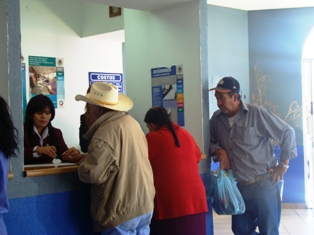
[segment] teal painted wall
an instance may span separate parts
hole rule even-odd
[[[290,102],[295,101],[302,106],[302,73],[301,66],[303,45],[310,31],[314,26],[314,8],[301,8],[299,9],[269,10],[261,11],[252,11],[248,13],[249,50],[250,88],[252,93],[256,88],[254,66],[257,65],[262,73],[268,76],[266,86],[265,98],[278,106],[278,113],[285,114],[289,108]],[[289,169],[285,176],[285,185],[283,202],[288,203],[305,203],[304,166],[303,139],[302,118],[300,118],[295,125],[291,124],[295,129],[298,148],[298,158],[291,160]]]
[[[242,97],[245,102],[249,102],[249,73],[248,30],[248,13],[245,11],[209,5],[208,6],[208,54],[209,88],[217,86],[217,78],[221,78],[227,76],[233,76],[240,82],[241,86]],[[214,92],[209,92],[209,99],[210,103],[209,107],[210,111],[210,116],[218,109],[214,95]]]
[[[250,86],[251,92],[256,87],[254,71],[254,67],[257,63],[263,73],[269,77],[265,97],[278,105],[278,109],[280,113],[285,113],[288,109],[290,102],[295,100],[302,106],[302,78],[301,69],[302,51],[304,43],[310,31],[314,26],[314,8],[302,8],[298,9],[273,10],[261,11],[253,11],[248,13],[249,30]],[[297,144],[302,146],[303,140],[302,120],[300,119],[296,128]]]

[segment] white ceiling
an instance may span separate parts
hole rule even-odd
[[[209,4],[226,7],[244,10],[248,11],[253,10],[277,9],[290,8],[312,7],[314,7],[314,0],[207,0],[208,5]]]
[[[207,0],[208,4],[248,11],[255,10],[280,9],[289,8],[314,7],[314,0]],[[151,11],[173,6],[173,5],[181,3],[196,1],[197,0],[78,0],[78,1],[91,3],[104,4],[104,5],[120,7],[146,11]],[[118,42],[124,42],[124,30],[123,30],[113,32],[99,35],[92,36],[91,38],[98,40],[106,40]]]
[[[289,8],[314,7],[314,0],[207,0],[208,4],[232,8],[244,10],[248,11],[253,10],[274,9]],[[118,7],[134,9],[146,11],[151,11],[173,6],[173,5],[181,3],[196,1],[197,0],[80,0],[78,1],[86,2],[102,4],[110,6],[116,6]]]

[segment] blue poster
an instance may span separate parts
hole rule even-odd
[[[151,69],[152,97],[152,106],[161,106],[165,108],[171,116],[172,120],[176,122],[181,126],[184,126],[184,96],[183,73],[183,65],[174,65],[170,67],[159,67]]]
[[[89,72],[89,85],[90,85],[95,82],[105,82],[110,83],[116,86],[117,86],[118,90],[120,93],[124,93],[123,80],[123,74],[119,73],[114,73],[96,72]]]

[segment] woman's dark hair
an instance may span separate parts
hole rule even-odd
[[[153,124],[159,129],[161,126],[166,125],[171,132],[175,140],[175,143],[177,147],[180,147],[180,143],[173,127],[171,119],[166,109],[160,106],[156,106],[149,109],[146,114],[144,120],[145,123],[150,124],[152,123]]]
[[[0,149],[4,154],[7,158],[17,156],[15,150],[19,151],[18,144],[19,140],[18,139],[18,132],[16,128],[15,128],[10,114],[10,110],[8,105],[4,99],[0,96]]]
[[[51,118],[48,124],[49,132],[50,135],[53,135],[52,127],[51,122],[54,119],[55,115],[55,109],[53,104],[51,100],[47,96],[40,94],[31,98],[28,103],[26,109],[25,123],[27,130],[29,136],[33,133],[33,124],[34,126],[33,117],[34,113],[39,112],[44,112],[46,108],[50,108],[49,109],[51,113]]]

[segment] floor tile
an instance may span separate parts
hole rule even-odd
[[[314,235],[314,217],[312,209],[283,209],[282,214],[280,228],[280,235]],[[218,215],[214,213],[213,219],[214,221],[214,235],[233,235],[231,228],[231,216],[227,215]]]

